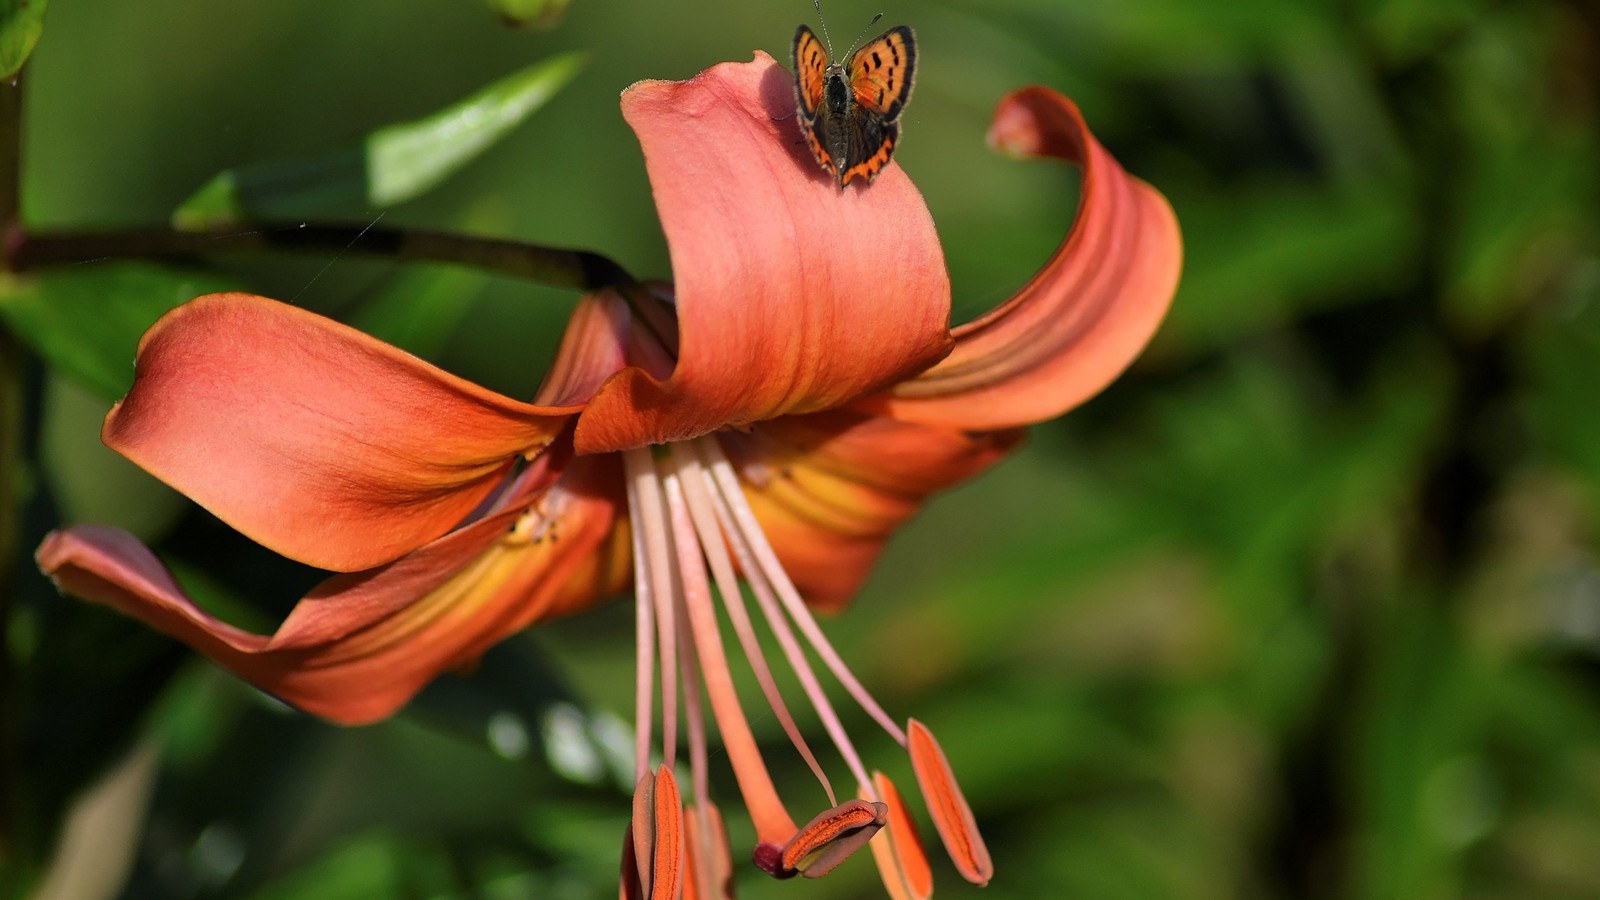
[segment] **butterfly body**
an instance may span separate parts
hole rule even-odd
[[[909,26],[897,26],[860,47],[843,62],[831,61],[822,43],[804,23],[797,30],[793,46],[798,116],[804,138],[819,165],[835,179],[841,189],[854,178],[873,180],[889,160],[899,139],[899,117],[911,93],[916,59],[914,36]]]

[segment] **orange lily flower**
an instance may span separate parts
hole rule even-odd
[[[890,166],[872,186],[839,192],[792,135],[793,92],[784,70],[760,53],[752,63],[719,65],[686,82],[640,82],[622,95],[623,114],[640,139],[677,279],[673,285],[628,285],[591,292],[577,306],[552,369],[532,404],[502,397],[338,323],[279,302],[239,293],[201,297],[167,314],[141,341],[134,387],[106,418],[104,441],[275,552],[336,573],[301,600],[273,635],[251,634],[199,609],[152,553],[126,532],[86,524],[51,533],[36,558],[64,591],[113,606],[173,635],[288,704],[340,723],[359,724],[389,716],[437,674],[467,665],[494,643],[527,626],[632,587],[637,600],[639,671],[635,806],[624,854],[624,897],[725,897],[732,877],[720,815],[706,791],[705,697],[757,831],[756,864],[777,877],[821,875],[869,841],[893,897],[930,894],[930,870],[897,788],[860,759],[805,652],[808,646],[852,697],[906,750],[937,830],[962,876],[981,885],[993,874],[989,856],[938,742],[921,722],[893,720],[851,674],[810,613],[844,606],[893,532],[931,494],[985,469],[1017,444],[1023,427],[1060,414],[1098,392],[1139,354],[1166,311],[1177,282],[1181,249],[1175,217],[1158,191],[1127,175],[1093,138],[1070,100],[1044,88],[1023,89],[1000,102],[989,140],[1004,152],[1077,161],[1085,172],[1076,222],[1057,252],[1016,296],[975,322],[949,329],[950,288],[932,217],[901,169]],[[801,828],[778,797],[739,703],[717,621],[726,614],[772,708],[833,804]],[[856,783],[855,797],[840,801],[790,715],[757,639],[755,618],[765,620]],[[686,725],[692,803],[683,812],[674,773],[680,718]],[[662,741],[651,739],[659,695]],[[751,616],[740,579],[759,609]]]

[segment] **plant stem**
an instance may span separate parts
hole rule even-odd
[[[130,258],[181,260],[269,252],[299,252],[315,254],[353,253],[401,260],[444,262],[512,275],[558,287],[587,290],[632,283],[633,278],[614,261],[594,252],[544,247],[512,241],[441,232],[331,224],[263,223],[234,230],[178,231],[165,226],[97,231],[86,230],[28,233],[13,229],[4,248],[5,268],[16,271]]]
[[[18,802],[17,752],[20,741],[20,690],[10,638],[15,591],[16,557],[20,541],[22,496],[19,486],[22,457],[23,377],[22,346],[5,326],[0,323],[0,872],[10,869],[15,849]],[[22,126],[22,74],[9,81],[0,80],[0,235],[20,234],[20,173]]]
[[[23,88],[23,76],[20,72],[14,79],[8,82],[0,80],[0,224],[9,230],[20,224],[20,182]]]

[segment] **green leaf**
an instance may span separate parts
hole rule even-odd
[[[1555,274],[1590,256],[1600,222],[1594,203],[1596,153],[1600,153],[1600,134],[1579,125],[1585,118],[1563,108],[1574,103],[1548,84],[1538,66],[1518,65],[1515,61],[1538,59],[1544,52],[1541,31],[1555,26],[1536,17],[1508,11],[1471,30],[1444,58],[1443,69],[1452,85],[1462,144],[1451,178],[1453,223],[1448,231],[1447,257],[1439,271],[1447,281],[1442,300],[1452,325],[1476,339],[1499,328],[1548,296]]]
[[[43,32],[43,18],[47,4],[46,0],[0,0],[0,78],[9,79],[17,74],[29,57]]]
[[[318,156],[280,162],[248,165],[223,171],[181,204],[172,217],[175,228],[200,229],[252,218],[292,217],[347,208],[385,208],[418,197],[475,158],[549,100],[576,75],[583,63],[581,54],[565,54],[544,61],[494,83],[466,99],[425,118],[377,129],[357,146]]]
[[[415,266],[401,272],[377,295],[350,316],[349,324],[381,340],[398,346],[416,355],[430,359],[439,354],[461,320],[472,307],[472,302],[489,279],[483,273],[459,267],[431,267]]]
[[[480,154],[546,102],[575,77],[584,62],[581,54],[566,54],[545,61],[495,83],[458,104],[417,122],[377,130],[368,140],[369,198],[374,205],[388,206],[419,195]]]
[[[145,263],[84,265],[27,276],[0,276],[0,314],[52,367],[104,398],[113,400],[125,394],[132,381],[133,362],[140,337],[166,311],[198,295],[237,288],[232,282],[217,276],[180,271]]]
[[[563,17],[572,0],[486,0],[491,9],[497,12],[507,23],[517,26],[532,26],[540,28],[551,28],[558,24]]]

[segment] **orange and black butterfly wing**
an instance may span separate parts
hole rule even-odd
[[[903,24],[888,31],[859,48],[852,56],[848,68],[851,87],[859,107],[890,121],[898,117],[911,94],[915,75],[916,53],[913,31]]]
[[[889,161],[899,137],[899,123],[873,114],[857,115],[850,124],[851,134],[850,151],[838,178],[841,188],[854,178],[861,177],[871,182]]]
[[[793,60],[796,83],[797,115],[803,137],[818,164],[832,173],[836,167],[823,142],[822,131],[826,123],[819,118],[825,89],[825,75],[829,64],[828,55],[822,44],[808,26],[802,24],[798,27],[793,44]]]
[[[814,119],[823,100],[825,72],[829,63],[828,54],[821,42],[808,26],[802,24],[798,27],[793,44],[793,59],[796,82],[797,112],[806,123]]]
[[[841,187],[857,176],[872,181],[889,161],[899,137],[898,118],[910,96],[914,77],[916,56],[913,32],[906,26],[897,26],[864,45],[853,54],[847,69],[855,107],[849,125],[849,152],[838,173]]]

